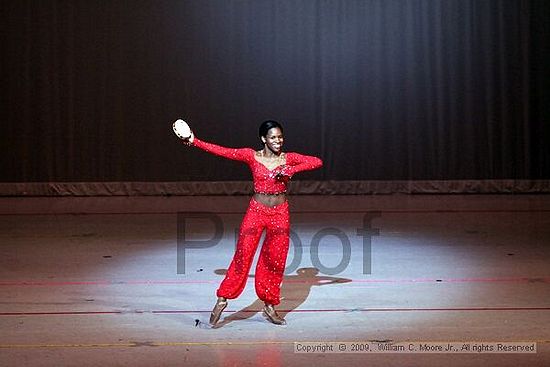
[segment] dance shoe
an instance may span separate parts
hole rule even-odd
[[[222,297],[218,297],[218,299],[211,313],[210,319],[209,321],[211,325],[215,325],[219,320],[223,311],[227,306],[228,303],[226,299]]]
[[[263,309],[263,314],[266,319],[272,323],[278,325],[286,325],[286,320],[278,315],[273,305],[269,304],[265,304],[264,308]]]

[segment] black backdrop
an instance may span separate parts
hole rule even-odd
[[[182,146],[171,133],[171,122],[181,116],[190,122],[200,138],[229,146],[258,146],[257,127],[263,119],[279,119],[285,127],[287,149],[320,156],[325,160],[324,170],[305,174],[301,178],[320,180],[447,180],[550,179],[549,76],[549,6],[547,1],[387,0],[332,1],[298,0],[199,0],[187,1],[103,0],[1,0],[1,6],[1,178],[1,182],[154,181],[249,180],[245,167]]]

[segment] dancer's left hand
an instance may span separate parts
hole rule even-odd
[[[276,172],[274,172],[274,178],[279,181],[283,182],[287,182],[290,180],[291,176],[288,172],[287,170],[287,166],[286,165],[282,165],[280,169],[276,170]]]

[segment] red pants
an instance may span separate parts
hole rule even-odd
[[[262,232],[266,228],[266,235],[256,267],[255,278],[255,286],[258,297],[264,302],[275,305],[280,304],[280,288],[283,277],[289,245],[289,230],[290,224],[289,220],[288,201],[274,207],[265,206],[252,198],[241,225],[235,253],[226,275],[217,292],[217,296],[232,299],[237,298],[244,290],[250,269]]]

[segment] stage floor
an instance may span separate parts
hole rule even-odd
[[[246,196],[218,197],[120,197],[0,198],[0,366],[346,366],[550,366],[550,195],[385,195],[381,196],[291,196],[292,240],[282,292],[283,299],[278,308],[289,324],[283,327],[270,324],[262,317],[254,289],[254,267],[244,293],[237,300],[231,300],[218,327],[212,329],[206,324],[215,299],[215,292],[232,257],[236,231],[249,200]],[[487,353],[499,343],[536,346],[536,353]],[[450,343],[471,348],[461,352],[417,353]],[[297,353],[306,346],[325,346],[314,353]],[[342,343],[347,352],[336,353]],[[401,344],[406,350],[391,350]]]

